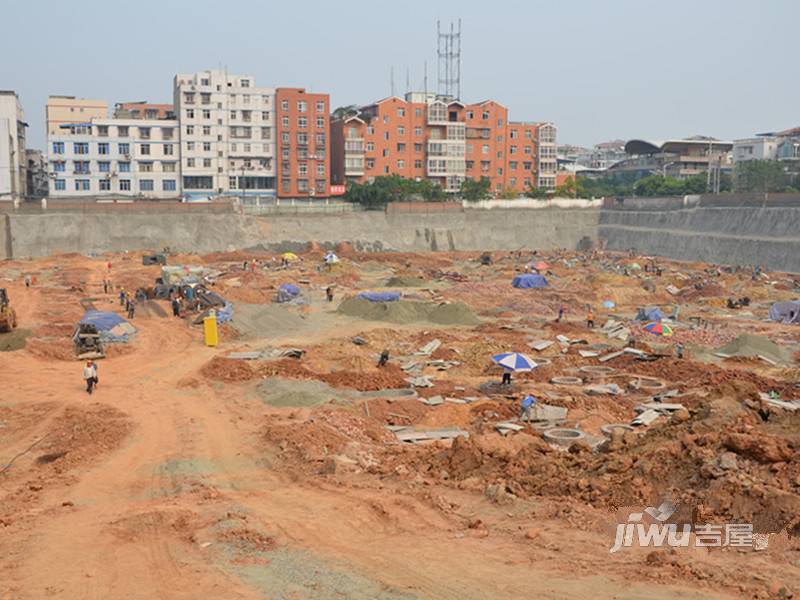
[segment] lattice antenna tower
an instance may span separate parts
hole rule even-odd
[[[446,29],[442,31],[441,22],[437,20],[437,44],[438,66],[438,77],[437,94],[457,99],[461,98],[461,18],[456,23],[450,22],[449,33]]]

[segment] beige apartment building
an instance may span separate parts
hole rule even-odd
[[[94,118],[108,118],[108,103],[103,100],[97,100],[78,98],[74,96],[56,95],[48,96],[46,107],[46,123],[48,136],[57,135],[60,127],[89,122]]]
[[[17,94],[13,91],[0,90],[0,202],[19,200],[27,195],[27,168],[25,123],[23,110]]]

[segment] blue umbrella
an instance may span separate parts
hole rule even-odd
[[[538,366],[534,361],[525,355],[520,353],[504,353],[492,356],[492,361],[498,365],[508,370],[516,372],[526,371],[530,371]]]
[[[615,303],[614,302],[610,300],[607,300],[603,302],[602,305],[604,308],[613,308],[615,307]]]

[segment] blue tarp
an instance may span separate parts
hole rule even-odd
[[[656,307],[649,307],[645,308],[639,308],[636,316],[635,320],[640,321],[644,321],[648,322],[653,321],[662,321],[663,316],[660,310]]]
[[[515,277],[512,282],[513,287],[522,289],[547,287],[548,283],[544,276],[537,274],[524,274]]]
[[[283,292],[288,295],[292,296],[296,296],[300,294],[300,288],[293,284],[286,283],[279,286],[279,291]]]
[[[788,301],[784,302],[777,302],[773,304],[769,311],[769,318],[770,320],[786,324],[796,324],[800,323],[800,301]]]
[[[233,309],[233,305],[229,302],[225,302],[224,306],[220,308],[216,308],[216,320],[218,324],[230,321],[232,319]]]
[[[84,315],[80,321],[80,323],[86,323],[93,324],[97,328],[98,332],[111,330],[114,327],[122,323],[126,323],[125,319],[113,312],[105,312],[94,310],[88,310]]]
[[[362,292],[358,294],[358,298],[368,300],[372,302],[389,302],[398,301],[402,295],[397,292]]]

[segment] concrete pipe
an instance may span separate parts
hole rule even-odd
[[[547,442],[561,446],[567,447],[575,442],[584,438],[586,433],[576,429],[560,428],[555,428],[543,431],[543,437]]]
[[[659,390],[665,388],[666,386],[663,382],[659,380],[654,378],[644,377],[638,377],[638,375],[636,379],[631,380],[630,384],[634,387],[639,389],[652,390]]]
[[[604,366],[584,366],[580,367],[580,371],[586,373],[593,375],[602,376],[609,375],[615,373],[616,369],[612,367]]]
[[[612,423],[601,426],[601,430],[605,435],[611,436],[613,431],[617,430],[626,431],[635,431],[635,428],[627,424],[619,423]]]
[[[567,376],[559,376],[551,379],[550,383],[557,385],[583,385],[583,381],[580,377]]]

